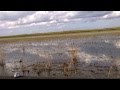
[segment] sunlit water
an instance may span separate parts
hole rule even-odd
[[[48,57],[52,62],[53,63],[61,63],[66,62],[70,60],[70,53],[69,51],[71,47],[75,47],[77,50],[77,58],[78,62],[82,62],[85,64],[80,66],[83,67],[87,67],[87,65],[110,66],[112,63],[117,61],[116,65],[117,63],[119,66],[120,50],[120,36],[99,36],[95,37],[84,38],[68,39],[59,39],[47,41],[35,42],[21,42],[5,44],[1,44],[1,47],[4,52],[5,56],[6,67],[6,71],[7,75],[13,75],[12,68],[14,68],[16,64],[15,65],[15,61],[19,61],[22,57],[25,65],[29,65],[38,62],[43,62],[48,60]],[[23,53],[23,47],[25,48]],[[61,73],[59,72],[58,72],[59,74]],[[30,75],[35,75],[33,74],[32,74]]]

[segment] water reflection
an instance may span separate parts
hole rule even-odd
[[[96,63],[97,66],[97,63],[102,66],[107,66],[111,65],[111,60],[113,60],[119,58],[120,58],[120,54],[119,56],[120,51],[119,44],[120,36],[99,36],[95,38],[85,38],[67,39],[62,39],[46,41],[36,42],[25,42],[11,43],[3,45],[1,43],[1,47],[5,50],[5,56],[6,68],[10,70],[7,70],[12,72],[9,67],[13,68],[14,67],[14,61],[19,61],[21,57],[24,58],[24,63],[26,63],[26,65],[32,64],[38,62],[38,63],[41,62],[48,61],[46,60],[50,57],[47,58],[47,54],[51,54],[51,57],[52,63],[61,63],[68,62],[70,59],[69,49],[72,47],[78,48],[77,49],[77,58],[79,62],[83,62],[84,61],[88,65]],[[23,46],[25,49],[25,53],[23,56]],[[84,66],[85,68],[85,65]]]

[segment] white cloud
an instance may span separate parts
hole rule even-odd
[[[37,27],[39,26],[40,28],[49,26],[53,27],[52,26],[58,27],[59,30],[59,27],[63,27],[64,25],[64,28],[69,26],[68,23],[75,23],[77,22],[82,24],[83,23],[90,22],[90,23],[101,20],[105,20],[119,17],[120,15],[120,11],[0,11],[0,30],[3,29],[7,30],[10,29],[14,28],[19,29],[21,28],[22,30],[25,26],[26,27],[31,29],[33,27]],[[62,24],[63,26],[61,26]],[[71,25],[70,27],[72,27]],[[73,27],[75,27],[74,25]]]
[[[22,18],[28,15],[30,15],[36,12],[34,11],[0,11],[0,20],[7,21],[12,21],[16,20],[20,18]]]
[[[105,19],[113,18],[120,17],[120,11],[114,11],[109,14],[103,16],[102,18]]]
[[[31,25],[29,26],[34,25],[39,25],[50,24],[54,24],[66,22],[72,21],[72,20],[78,13],[79,12],[73,11],[56,11],[58,12],[54,11],[43,11],[33,12],[35,13],[31,12],[30,14],[29,10],[27,15],[27,12],[20,12],[16,13],[18,12],[14,12],[10,11],[12,12],[0,12],[0,19],[3,23],[4,22],[5,29],[6,28],[10,28],[14,27],[12,28],[18,27]],[[2,16],[4,15],[7,17]],[[16,18],[13,18],[14,17]]]

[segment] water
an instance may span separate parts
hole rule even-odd
[[[6,44],[2,45],[1,43],[1,48],[4,50],[6,67],[6,71],[8,75],[13,75],[12,68],[16,67],[15,66],[14,62],[17,61],[19,61],[22,57],[24,61],[24,65],[30,65],[37,62],[47,62],[49,59],[52,63],[57,64],[61,64],[64,62],[68,62],[70,59],[70,53],[69,51],[71,47],[75,47],[77,50],[77,59],[79,63],[78,65],[82,70],[81,75],[78,70],[78,74],[75,75],[77,76],[86,77],[90,74],[92,78],[92,75],[90,71],[89,71],[87,67],[92,68],[91,71],[94,67],[91,66],[98,66],[107,67],[107,69],[108,71],[108,67],[112,65],[113,62],[119,61],[120,55],[120,36],[113,36],[107,35],[109,36],[100,36],[85,38],[78,38],[72,39],[68,38],[64,39],[59,39],[47,41],[35,42],[19,42]],[[58,76],[61,76],[61,72],[55,70],[55,71],[52,73],[56,75],[56,73],[60,75]],[[32,75],[36,76],[37,75],[32,73],[34,72],[31,72],[31,77]],[[25,52],[23,54],[23,47],[25,48]],[[46,74],[44,73],[41,75],[45,76]],[[104,73],[106,73],[105,76],[107,73],[107,71]],[[116,63],[119,64],[119,62]],[[85,70],[86,72],[86,73],[84,72]],[[81,64],[82,63],[84,64]],[[29,68],[30,70],[30,67]]]

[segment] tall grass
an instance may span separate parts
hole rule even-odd
[[[76,74],[77,72],[76,66],[77,60],[77,49],[73,46],[71,47],[70,48],[69,52],[70,60],[68,62],[64,63],[63,64],[63,71],[65,76],[69,76],[73,74]]]
[[[0,69],[1,73],[0,71],[1,76],[5,76],[6,75],[5,70],[5,57],[4,50],[0,48]]]

